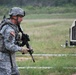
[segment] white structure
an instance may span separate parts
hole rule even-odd
[[[71,27],[70,28],[70,37],[69,35],[70,39],[70,45],[76,45],[76,20],[74,20]]]

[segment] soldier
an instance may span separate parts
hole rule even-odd
[[[3,45],[4,51],[1,51],[0,54],[0,75],[20,75],[18,69],[15,59],[15,53],[19,51],[19,52],[24,53],[24,54],[28,52],[29,49],[27,48],[21,47],[18,45],[17,44],[17,43],[19,39],[18,38],[19,34],[17,33],[19,33],[19,29],[18,26],[21,22],[22,21],[24,16],[25,16],[25,11],[22,9],[18,7],[14,7],[10,10],[9,14],[10,18],[8,21],[8,23],[5,23],[7,24],[3,26],[0,32],[2,35],[4,39],[4,47]]]

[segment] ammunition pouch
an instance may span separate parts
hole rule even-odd
[[[5,53],[9,53],[8,49],[7,51],[4,45],[4,38],[0,32],[0,52]]]
[[[0,34],[0,52],[4,51],[5,47],[4,46],[4,39],[1,33]]]

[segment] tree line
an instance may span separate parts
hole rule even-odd
[[[62,6],[68,4],[76,5],[76,0],[0,0],[0,5],[13,6]]]

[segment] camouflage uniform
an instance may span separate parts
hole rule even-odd
[[[18,36],[17,38],[19,31],[17,25],[11,25],[14,27],[12,27],[9,25],[5,25],[2,29],[0,33],[2,33],[2,34],[4,38],[4,45],[6,49],[5,50],[5,51],[9,50],[11,54],[13,65],[12,71],[11,68],[11,64],[8,52],[7,51],[6,53],[0,52],[0,75],[11,75],[11,73],[15,73],[12,75],[19,75],[18,68],[17,67],[15,59],[15,52],[21,50],[21,46],[20,48],[17,44],[16,46],[16,41],[18,40]],[[16,34],[11,34],[11,32],[15,33]],[[17,72],[18,74],[16,74]]]
[[[18,69],[17,64],[16,66],[15,56],[15,52],[22,50],[21,49],[21,47],[16,44],[18,40],[18,35],[19,31],[18,26],[13,24],[14,23],[10,23],[13,25],[7,25],[9,24],[4,25],[1,31],[0,32],[3,36],[4,38],[4,45],[5,49],[3,50],[6,52],[0,52],[0,75],[20,75]],[[14,8],[13,7],[9,13],[10,16],[15,16],[20,15],[24,17],[25,15],[25,13],[21,8],[15,7]],[[11,68],[11,65],[9,53],[5,51],[10,51],[13,65],[13,68]]]

